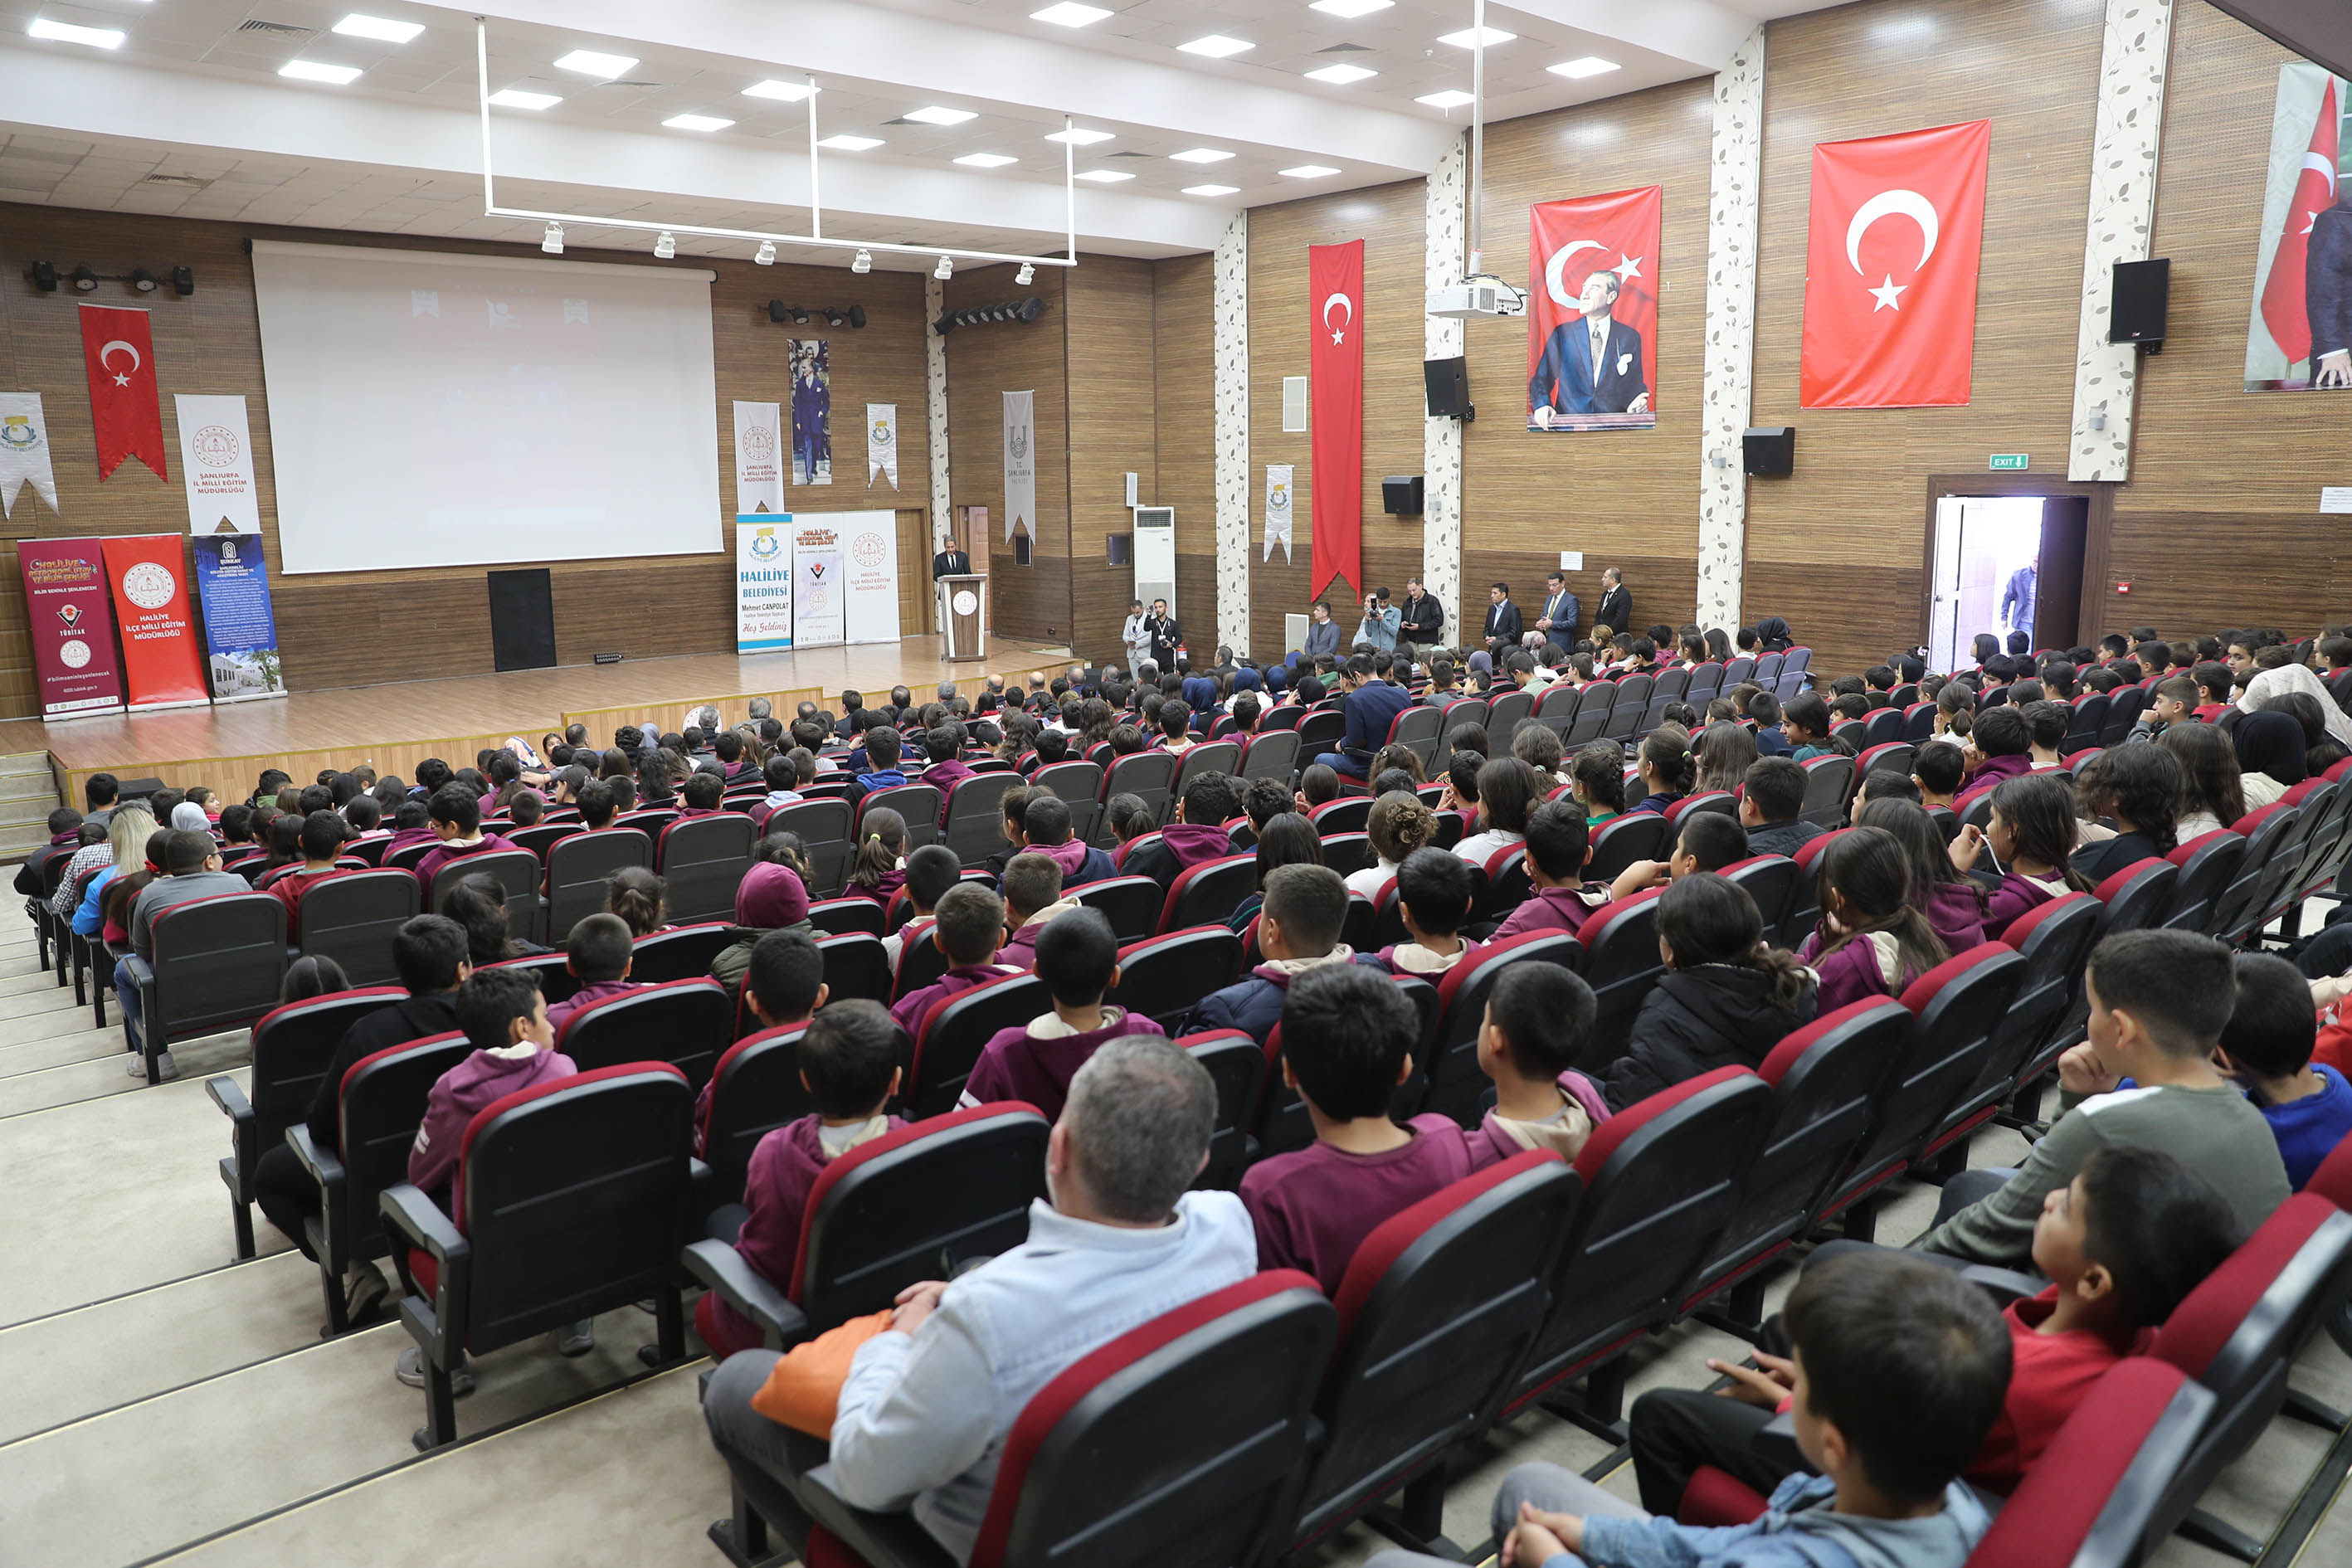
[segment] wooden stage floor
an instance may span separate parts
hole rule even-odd
[[[730,724],[744,720],[751,697],[767,696],[786,722],[803,698],[834,709],[844,687],[874,695],[903,683],[919,698],[950,678],[971,693],[992,672],[1024,679],[1031,668],[1058,669],[1067,656],[1000,642],[988,660],[948,665],[936,636],[885,643],[759,655],[710,654],[298,692],[280,699],[58,722],[0,721],[0,753],[47,752],[66,798],[79,801],[81,781],[93,772],[160,778],[180,788],[200,782],[235,800],[250,795],[261,769],[277,766],[304,783],[322,768],[372,763],[380,771],[412,777],[416,761],[437,754],[455,766],[470,765],[476,752],[519,733],[536,748],[543,733],[581,721],[602,746],[623,723],[681,729],[690,710],[712,702]]]

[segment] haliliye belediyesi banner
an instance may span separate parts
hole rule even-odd
[[[736,565],[739,653],[790,650],[794,643],[791,514],[754,513],[736,518],[737,552]]]

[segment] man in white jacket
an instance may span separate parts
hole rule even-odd
[[[1131,676],[1138,668],[1151,658],[1151,638],[1149,617],[1142,601],[1133,599],[1122,626],[1121,638],[1128,654],[1129,671]]]

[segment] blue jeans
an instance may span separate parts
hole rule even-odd
[[[143,1037],[141,1026],[141,1009],[139,987],[129,973],[128,960],[118,962],[113,973],[113,982],[121,1011],[125,1034],[130,1049],[140,1052],[143,1047]]]
[[[1315,763],[1329,766],[1344,777],[1360,781],[1367,777],[1367,766],[1342,753],[1327,752],[1318,755],[1314,760]]]

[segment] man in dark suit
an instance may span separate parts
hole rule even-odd
[[[1165,599],[1154,599],[1146,625],[1151,640],[1151,657],[1163,674],[1173,672],[1178,647],[1184,638],[1181,627],[1171,615]]]
[[[1580,296],[1580,317],[1552,330],[1529,389],[1530,425],[1548,429],[1561,414],[1648,414],[1651,401],[1643,373],[1642,340],[1638,331],[1612,319],[1621,283],[1615,272],[1601,269],[1589,276]]]
[[[2352,184],[2340,186],[2337,202],[2312,218],[2305,270],[2305,301],[2312,339],[2312,384],[2315,387],[2352,388]]]
[[[932,573],[935,581],[947,576],[970,574],[971,571],[971,559],[968,553],[957,546],[953,539],[946,541],[947,548],[936,554],[932,565]]]
[[[1612,567],[1603,570],[1602,578],[1604,591],[1596,612],[1594,626],[1605,625],[1615,632],[1623,632],[1632,628],[1633,607],[1629,590],[1623,588],[1621,570]]]
[[[1367,778],[1372,758],[1385,742],[1396,715],[1414,703],[1405,688],[1380,678],[1376,671],[1386,664],[1387,656],[1351,656],[1341,668],[1337,682],[1344,694],[1341,704],[1347,723],[1340,751],[1319,754],[1315,760],[1348,777],[1360,782]]]
[[[1521,618],[1519,609],[1509,601],[1507,583],[1497,582],[1490,585],[1490,607],[1485,617],[1484,638],[1490,645],[1499,641],[1517,646],[1521,634]]]
[[[1406,597],[1402,605],[1399,635],[1406,643],[1425,646],[1440,642],[1445,621],[1444,606],[1426,593],[1423,582],[1416,577],[1408,580]]]
[[[1578,596],[1568,589],[1563,574],[1556,572],[1547,577],[1547,595],[1535,628],[1544,634],[1546,642],[1566,652],[1573,647],[1577,628],[1580,621],[1580,605]]]

